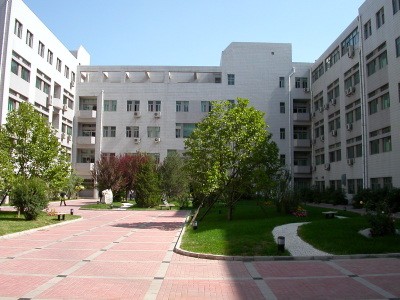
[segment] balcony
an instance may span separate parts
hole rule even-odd
[[[59,98],[53,97],[52,100],[53,106],[59,109],[63,109],[63,100]]]
[[[96,138],[93,136],[78,136],[76,140],[76,143],[82,145],[94,145],[96,142]]]
[[[91,175],[91,172],[94,168],[94,163],[76,163],[75,165],[75,169],[78,175],[82,176],[87,175]]]
[[[301,174],[310,174],[311,172],[311,166],[294,166],[293,171],[294,173]]]
[[[311,117],[310,119],[310,113],[293,113],[293,121],[301,121],[305,122],[310,121]]]
[[[293,146],[295,147],[310,148],[311,146],[311,144],[310,139],[294,139],[293,142]]]
[[[97,111],[95,110],[78,110],[76,114],[77,117],[83,119],[95,119],[97,115]]]

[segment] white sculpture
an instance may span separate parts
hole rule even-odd
[[[113,202],[113,194],[111,189],[107,189],[102,191],[102,194],[104,198],[104,202],[107,204],[112,204]]]

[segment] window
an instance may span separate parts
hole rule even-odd
[[[283,77],[279,77],[279,86],[280,88],[284,88],[285,84],[285,78]]]
[[[134,111],[136,112],[140,111],[140,101],[139,100],[135,100],[134,103]]]
[[[176,101],[176,112],[188,112],[189,110],[189,101]]]
[[[387,57],[387,51],[383,52],[381,55],[380,54],[378,58],[379,64],[379,69],[381,69],[387,65],[388,64]]]
[[[348,194],[355,194],[355,184],[354,179],[348,179],[347,182],[348,191],[347,189]]]
[[[53,54],[51,50],[48,50],[47,57],[47,62],[52,65],[53,63]]]
[[[30,47],[32,48],[33,46],[33,34],[28,30],[27,29],[26,38],[26,44]]]
[[[280,128],[280,139],[285,139],[285,128]]]
[[[389,136],[390,137],[386,137],[382,139],[383,147],[383,152],[388,152],[392,151],[391,141],[391,137]]]
[[[392,0],[393,12],[393,14],[396,14],[400,9],[400,0]]]
[[[228,84],[229,85],[235,85],[235,74],[227,74]]]
[[[383,187],[385,188],[389,188],[389,189],[393,188],[392,179],[392,177],[383,177]]]
[[[396,57],[399,57],[400,55],[400,37],[395,40],[396,48]]]
[[[56,68],[60,73],[61,71],[62,65],[62,61],[58,58],[57,59]]]
[[[307,89],[308,87],[308,78],[306,77],[295,77],[295,88],[300,88]]]
[[[129,138],[139,138],[139,127],[137,126],[127,126],[126,129],[126,137]]]
[[[282,166],[286,164],[285,159],[286,161],[286,157],[285,154],[281,154],[280,157],[280,162]]]
[[[116,111],[117,109],[117,100],[104,100],[104,111]]]
[[[314,82],[324,74],[324,67],[322,62],[312,73],[312,81]]]
[[[38,54],[42,57],[44,57],[45,45],[40,41],[39,40],[38,49]]]
[[[211,101],[201,101],[201,112],[210,112],[212,109],[212,105]]]
[[[376,113],[378,109],[378,99],[375,99],[369,102],[369,113],[370,115]]]
[[[49,94],[50,94],[50,84],[46,82],[39,77],[36,77],[36,88],[43,91],[44,93]]]
[[[156,138],[160,137],[160,127],[156,126],[148,126],[147,129],[147,136],[150,138]]]
[[[148,101],[148,111],[150,112],[154,112],[154,111],[158,112],[161,111],[161,101],[151,100],[152,101]]]
[[[74,72],[71,71],[71,81],[74,82],[76,81],[76,77]]]
[[[376,14],[376,24],[377,28],[379,28],[385,23],[384,8],[383,6]]]
[[[11,63],[11,72],[17,75],[19,75],[18,72],[19,68],[19,64],[14,60],[12,60]]]
[[[367,65],[367,75],[369,76],[375,73],[376,71],[376,60],[374,60],[370,62]]]
[[[280,102],[280,113],[284,114],[285,112],[285,103],[284,102]]]
[[[341,46],[341,48],[342,56],[346,54],[349,50],[350,46],[355,46],[358,44],[359,40],[359,35],[358,28],[355,28],[346,38],[346,39],[342,41]]]
[[[23,25],[16,19],[15,22],[14,34],[18,36],[20,38],[22,38]]]
[[[177,139],[178,138],[188,138],[192,133],[196,127],[196,124],[194,123],[176,123],[175,134]]]
[[[115,137],[116,135],[116,127],[114,126],[104,126],[103,129],[103,137]]]
[[[389,93],[387,93],[382,96],[381,97],[381,108],[382,110],[390,107],[390,102]]]
[[[69,68],[68,66],[65,66],[64,75],[68,80],[70,75]]]
[[[294,126],[293,135],[293,139],[308,139],[308,130],[307,126]]]
[[[132,111],[133,109],[133,100],[127,100],[127,111]]]
[[[371,155],[378,154],[379,152],[379,139],[377,139],[370,142],[370,153]]]
[[[11,72],[25,80],[25,81],[30,82],[30,71],[26,68],[14,60],[12,60],[11,65]]]
[[[357,121],[361,119],[361,107],[359,107],[354,110],[355,114],[355,121]]]
[[[380,188],[379,178],[371,178],[370,181],[371,185],[371,189],[374,190],[376,190]]]
[[[339,48],[338,46],[325,60],[325,71],[329,70],[340,58],[340,53]]]
[[[364,24],[364,38],[366,39],[370,36],[372,35],[372,31],[371,20],[368,21],[368,22]]]

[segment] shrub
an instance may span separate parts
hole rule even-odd
[[[11,192],[11,197],[12,205],[16,207],[20,212],[24,214],[26,220],[36,220],[40,212],[48,206],[47,189],[46,183],[42,180],[38,178],[32,178],[27,179],[23,178],[17,180]]]
[[[158,205],[161,201],[161,195],[159,187],[159,179],[156,172],[156,166],[153,160],[149,160],[141,165],[139,168],[139,171],[137,175],[137,181],[135,190],[136,192],[136,202],[139,207],[152,207]]]
[[[367,219],[370,225],[371,229],[371,236],[381,236],[385,235],[394,234],[396,230],[393,215],[393,213],[390,202],[390,195],[389,190],[381,189],[382,190],[371,191],[371,198],[365,203],[365,207],[367,211]]]

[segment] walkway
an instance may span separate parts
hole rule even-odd
[[[59,208],[69,213],[70,208],[75,208],[75,212],[83,216],[82,220],[43,230],[7,239],[0,239],[0,299],[203,299],[379,299],[400,298],[400,259],[392,258],[319,261],[230,261],[198,259],[174,254],[173,248],[180,234],[185,217],[185,212],[164,210],[156,211],[84,211],[76,209],[82,202],[67,201],[68,206]]]

